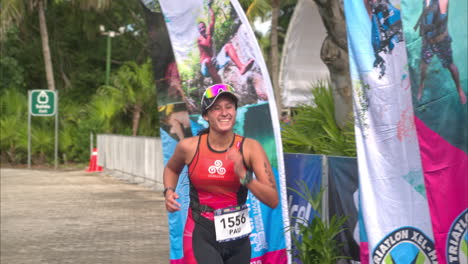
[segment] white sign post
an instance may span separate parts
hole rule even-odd
[[[27,93],[29,94],[29,98],[28,125],[28,168],[31,168],[31,116],[55,116],[55,161],[54,166],[57,170],[58,160],[58,94],[56,91],[48,90],[31,90]]]

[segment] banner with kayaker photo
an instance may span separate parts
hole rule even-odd
[[[208,127],[208,123],[202,118],[200,101],[206,88],[218,83],[228,84],[234,88],[239,99],[236,121],[234,132],[242,136],[252,138],[261,143],[272,166],[280,198],[280,204],[273,210],[249,193],[247,200],[252,229],[250,236],[252,256],[251,263],[288,263],[290,259],[288,252],[290,245],[289,235],[285,230],[289,225],[283,157],[279,121],[272,87],[266,65],[254,34],[238,1],[218,0],[193,0],[189,1],[179,0],[161,0],[159,1],[144,1],[146,6],[158,9],[163,14],[169,35],[175,60],[167,65],[166,76],[167,88],[161,95],[158,86],[158,104],[161,120],[161,135],[165,159],[171,156],[175,146],[180,139],[197,134],[201,130]],[[170,256],[171,263],[182,263],[183,257],[182,239],[189,201],[189,181],[186,170],[180,175],[176,190],[180,197],[182,210],[169,214]]]
[[[408,65],[415,116],[415,125],[419,142],[423,170],[433,229],[438,262],[454,264],[468,263],[468,117],[468,112],[466,95],[468,87],[468,32],[467,28],[468,1],[432,0],[401,0],[404,35],[408,53]]]
[[[407,57],[405,38],[403,32],[401,15],[403,11],[399,1],[385,0],[381,1],[371,0],[344,0],[347,29],[351,76],[353,88],[354,111],[359,177],[359,190],[361,221],[360,227],[361,239],[361,264],[400,263],[437,263],[436,253],[422,166],[414,117],[411,86],[412,82]]]

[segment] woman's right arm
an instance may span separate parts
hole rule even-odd
[[[173,155],[172,156],[164,169],[163,176],[163,181],[165,192],[165,202],[167,211],[172,212],[180,210],[180,204],[175,200],[179,198],[179,196],[175,191],[177,184],[179,176],[184,167],[186,163],[187,143],[187,139],[180,141],[177,145]]]

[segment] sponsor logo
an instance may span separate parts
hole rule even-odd
[[[447,246],[446,250],[447,258],[447,263],[452,264],[459,264],[468,263],[468,227],[467,229],[468,221],[468,208],[455,219],[449,231],[447,238]]]
[[[213,178],[224,178],[224,176],[222,176],[226,173],[226,169],[223,166],[223,164],[221,160],[215,160],[214,165],[210,166],[208,169],[209,174],[208,177]]]
[[[436,253],[433,241],[424,234],[424,233],[417,229],[412,227],[404,227],[395,230],[386,236],[375,248],[372,255],[373,263],[378,264],[393,263],[397,264],[404,263],[428,263],[436,264],[437,263]]]
[[[306,225],[311,221],[309,221],[311,217],[313,214],[312,207],[310,203],[308,203],[305,205],[300,204],[296,203],[293,203],[294,197],[293,195],[289,195],[288,198],[288,203],[290,210],[289,209],[289,214],[291,221],[291,225],[295,229],[293,229],[296,236],[299,236],[300,227],[301,223],[302,225]]]

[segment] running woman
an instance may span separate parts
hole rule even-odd
[[[209,123],[209,127],[201,131],[198,136],[183,139],[177,145],[174,153],[168,162],[164,170],[164,193],[167,212],[174,212],[180,210],[180,204],[176,201],[179,197],[175,189],[182,169],[187,165],[190,184],[190,203],[187,220],[185,225],[183,241],[184,263],[215,264],[250,264],[251,248],[249,236],[251,230],[248,209],[246,204],[247,194],[249,190],[263,203],[272,208],[277,207],[279,200],[274,176],[265,151],[258,141],[235,134],[233,130],[236,118],[238,99],[233,88],[225,84],[216,84],[206,89],[201,101],[202,113],[203,118]]]

